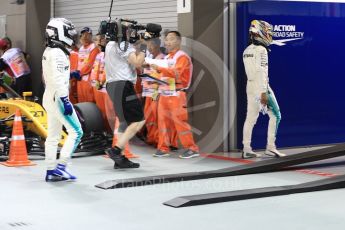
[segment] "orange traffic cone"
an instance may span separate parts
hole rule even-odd
[[[21,113],[19,109],[17,109],[15,113],[15,116],[13,124],[12,135],[10,146],[9,160],[3,163],[0,164],[2,164],[9,167],[22,166],[28,166],[35,165],[34,163],[29,160],[28,159],[28,155],[27,151],[25,138],[24,134],[22,121],[21,117]]]

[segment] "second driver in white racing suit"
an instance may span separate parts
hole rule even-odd
[[[277,150],[275,144],[276,136],[281,117],[280,109],[273,91],[269,86],[268,69],[268,55],[267,48],[272,41],[272,25],[264,21],[253,20],[249,29],[250,35],[250,45],[245,50],[243,54],[243,60],[247,77],[247,85],[246,89],[247,97],[247,114],[243,129],[243,150],[242,157],[245,158],[260,157],[261,155],[253,151],[251,147],[252,131],[260,112],[267,113],[269,117],[269,122],[267,138],[267,144],[265,154],[271,156],[281,157],[286,155]]]
[[[66,170],[66,166],[72,154],[78,145],[83,134],[82,128],[72,104],[69,100],[69,90],[70,68],[69,53],[66,48],[71,46],[73,42],[73,38],[76,34],[73,24],[68,20],[61,18],[52,18],[48,24],[46,30],[47,46],[43,54],[42,61],[43,74],[45,85],[45,91],[43,97],[43,105],[47,112],[48,120],[48,135],[45,144],[45,152],[47,168],[46,178],[46,182],[66,180],[74,180],[77,178]],[[68,135],[60,152],[60,158],[56,163],[58,143],[60,142],[62,129],[63,125],[66,129]]]

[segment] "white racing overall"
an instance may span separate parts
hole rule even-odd
[[[48,170],[53,170],[56,166],[56,157],[58,144],[61,138],[62,126],[66,128],[68,136],[60,152],[60,163],[65,165],[78,145],[83,134],[81,126],[75,111],[74,108],[72,115],[64,115],[64,106],[61,97],[65,97],[69,95],[70,64],[69,57],[59,48],[53,48],[47,47],[43,53],[42,62],[43,75],[45,84],[45,91],[43,97],[43,105],[47,112],[48,120],[48,136],[45,143],[45,153]]]
[[[279,107],[273,91],[269,86],[268,69],[268,56],[266,48],[262,46],[258,45],[250,44],[246,49],[243,54],[243,60],[247,77],[247,86],[246,90],[247,94],[247,112],[246,119],[244,124],[243,133],[243,143],[244,149],[251,149],[251,144],[252,132],[254,125],[255,125],[261,109],[260,103],[261,93],[268,93],[268,109],[269,121],[267,141],[267,146],[275,147],[275,143],[278,126],[281,119],[281,115]]]

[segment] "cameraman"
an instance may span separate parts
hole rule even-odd
[[[144,115],[141,103],[136,94],[134,89],[134,85],[137,79],[136,68],[140,68],[144,62],[145,58],[145,53],[135,49],[133,44],[128,43],[129,40],[128,27],[123,26],[123,39],[119,42],[111,41],[107,44],[105,52],[105,66],[107,86],[106,84],[107,91],[114,105],[115,110],[119,119],[120,123],[118,131],[118,141],[116,146],[105,151],[113,161],[115,161],[114,168],[139,168],[140,164],[132,162],[121,153],[126,143],[142,128],[145,123]]]

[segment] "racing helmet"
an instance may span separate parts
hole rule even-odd
[[[74,38],[77,34],[77,32],[75,29],[74,25],[68,20],[64,18],[51,18],[51,19],[47,25],[46,30],[46,38],[51,42],[59,42],[69,47],[73,44]]]
[[[259,20],[252,20],[251,23],[249,30],[251,38],[255,41],[256,41],[267,47],[271,44],[272,40],[273,30],[273,26],[265,21]]]

